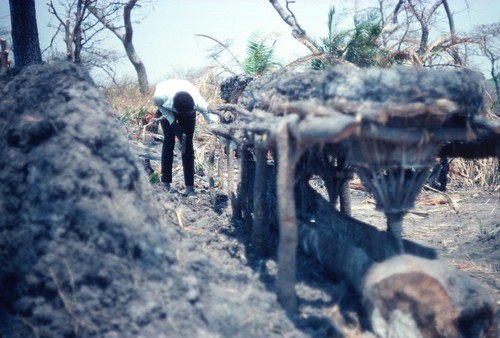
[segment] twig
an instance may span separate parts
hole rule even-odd
[[[35,338],[39,338],[40,337],[39,330],[36,326],[32,324],[27,320],[19,316],[16,317],[16,318],[31,329],[33,333]]]
[[[179,225],[181,228],[185,228],[185,227],[182,220],[182,209],[180,208],[176,208],[175,211],[179,224]]]
[[[53,270],[49,268],[49,273],[52,278],[55,285],[56,285],[57,291],[58,294],[68,314],[73,320],[73,333],[77,336],[78,336],[79,326],[79,321],[76,317],[71,308],[70,304],[71,300],[67,299],[57,279]],[[69,272],[72,284],[72,274],[70,273]]]
[[[424,188],[429,190],[440,194],[445,196],[448,200],[449,201],[452,208],[455,212],[457,215],[459,212],[457,203],[446,193],[433,188],[430,186],[426,184],[425,186],[424,184]]]
[[[147,127],[154,124],[163,119],[165,119],[165,116],[162,115],[162,116],[158,118],[154,118],[147,124],[143,126],[142,133],[142,137],[143,141],[145,139],[145,135],[146,129]],[[159,134],[158,136],[160,136]]]
[[[185,226],[182,220],[182,209],[180,208],[176,208],[175,211],[179,224],[180,227],[184,230],[190,233],[197,234],[199,234],[198,235],[203,233],[204,232],[198,229],[192,228],[190,228]]]
[[[241,68],[242,69],[244,68],[242,64],[240,63],[238,59],[232,52],[229,48],[229,47],[224,44],[215,38],[205,34],[194,34],[196,35],[194,36],[207,38],[215,42],[224,48],[230,54],[233,59]],[[235,75],[237,75],[235,73],[229,70],[228,71],[230,72]]]

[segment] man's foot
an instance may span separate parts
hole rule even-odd
[[[190,186],[186,186],[185,195],[186,197],[191,198],[196,198],[197,196],[196,192],[195,191],[194,187]]]
[[[171,189],[171,187],[170,183],[164,182],[163,181],[164,186],[168,193]]]

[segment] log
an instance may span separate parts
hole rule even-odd
[[[321,262],[329,261],[325,269],[333,274],[343,275],[350,273],[341,271],[334,267],[338,265],[342,268],[347,264],[340,258],[335,258],[338,262],[330,262],[338,255],[343,255],[343,251],[348,250],[350,245],[361,249],[372,262],[381,262],[400,253],[393,244],[392,235],[386,231],[382,231],[368,224],[353,218],[337,210],[322,196],[308,185],[307,190],[307,198],[315,202],[315,212],[309,215],[307,219],[302,219],[299,223],[299,236],[301,244],[305,252],[316,258]],[[404,252],[429,259],[436,259],[437,255],[434,249],[416,243],[409,240],[403,239]],[[357,284],[351,286],[358,288]]]
[[[393,244],[393,239],[390,233],[380,230],[337,211],[331,214],[331,225],[320,220],[313,223],[301,221],[298,223],[299,233],[299,243],[304,252],[318,261],[326,272],[335,279],[344,279],[352,288],[361,292],[363,278],[371,265],[399,255],[399,251]],[[403,240],[404,252],[423,258],[430,259],[437,259],[435,250],[409,240]]]
[[[336,114],[330,117],[306,117],[294,126],[292,130],[293,135],[301,142],[307,144],[312,144],[317,142],[322,143],[336,143],[350,136],[356,132],[360,123],[354,117],[338,114]]]
[[[412,255],[397,255],[397,250],[389,243],[392,239],[389,234],[337,211],[331,215],[331,224],[315,224],[299,222],[299,241],[303,250],[318,261],[326,272],[337,279],[341,278],[357,291],[364,301],[363,305],[368,315],[372,329],[379,337],[496,337],[494,318],[496,312],[494,298],[489,291],[467,276],[436,257],[435,250],[407,240],[403,241],[405,251]],[[320,208],[319,214],[323,214],[326,209]]]
[[[452,267],[442,260],[430,260],[408,255],[401,255],[379,264],[372,265],[366,277],[362,292],[365,301],[364,305],[374,332],[381,337],[499,337],[494,321],[496,311],[495,307],[494,298],[490,292],[470,277]]]

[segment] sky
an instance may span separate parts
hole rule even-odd
[[[134,26],[134,45],[139,56],[145,64],[150,83],[156,83],[166,78],[184,74],[190,70],[214,64],[209,58],[209,49],[216,44],[209,39],[195,36],[199,34],[205,34],[225,43],[230,41],[230,49],[240,59],[244,59],[247,41],[256,33],[263,35],[277,34],[276,55],[285,64],[307,54],[309,50],[292,37],[290,28],[281,18],[268,0],[157,0],[140,23]],[[291,6],[299,23],[313,39],[327,35],[327,14],[331,4],[337,7],[337,18],[352,18],[349,14],[341,11],[343,6],[353,7],[353,1],[343,0],[296,0]],[[455,24],[459,31],[468,31],[475,25],[500,21],[500,0],[448,0],[454,14]],[[55,20],[47,11],[47,0],[35,0],[40,42],[42,50],[49,45],[54,33]],[[9,0],[0,0],[0,27],[10,27],[8,4]],[[136,77],[131,63],[125,59],[117,68],[121,77]],[[118,39],[110,33],[107,40],[107,46],[124,54],[123,47]],[[370,4],[378,4],[375,0],[356,0],[360,7],[365,7]],[[59,39],[60,49],[64,50],[61,38]],[[285,0],[279,1],[284,6]]]

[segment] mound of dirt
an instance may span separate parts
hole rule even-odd
[[[0,205],[0,336],[5,337],[141,337],[280,336],[304,336],[280,309],[273,293],[266,289],[252,270],[239,264],[229,264],[212,252],[204,250],[186,233],[180,233],[169,215],[161,216],[157,199],[138,160],[132,153],[124,131],[108,108],[105,99],[84,71],[67,62],[9,70],[0,74],[1,101],[0,110],[0,193],[2,197]],[[181,203],[173,200],[171,211]],[[200,222],[213,222],[208,218],[200,218]],[[228,254],[226,261],[236,260]],[[214,212],[205,207],[208,216]]]

